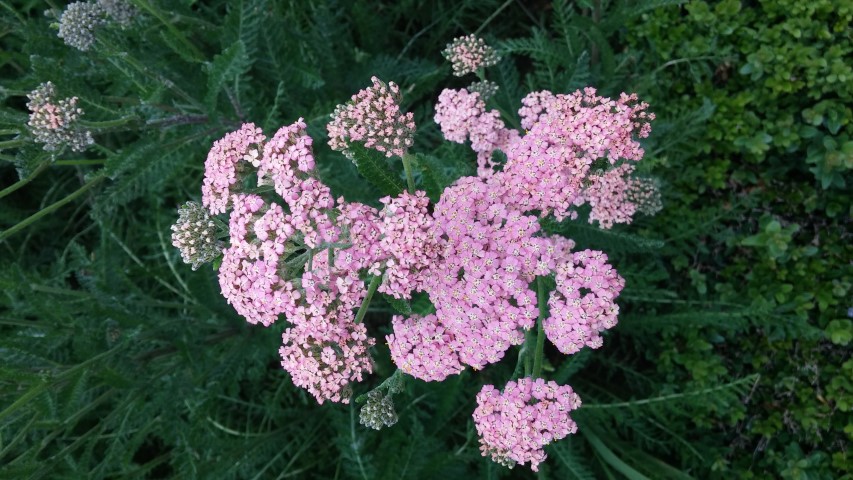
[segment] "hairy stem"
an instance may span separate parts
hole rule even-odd
[[[52,213],[86,192],[95,186],[106,178],[106,174],[102,172],[92,178],[77,190],[62,199],[39,211],[10,228],[0,232],[0,241],[4,240],[45,216]]]
[[[367,294],[362,303],[358,311],[355,319],[355,323],[360,324],[366,314],[373,295],[381,282],[381,274],[373,277],[369,285]]]
[[[544,357],[544,344],[545,336],[543,328],[543,324],[547,303],[545,287],[544,283],[541,278],[537,278],[537,290],[539,314],[537,322],[537,337],[534,361],[532,374],[535,379],[541,377],[542,366]]]
[[[65,160],[58,160],[54,162],[55,165],[70,166],[95,165],[103,165],[106,161],[102,159],[67,159]]]
[[[85,127],[97,130],[104,130],[124,126],[138,121],[140,119],[135,115],[131,115],[117,119],[102,121],[88,121],[80,120],[79,123]]]
[[[33,180],[40,174],[50,166],[50,162],[43,162],[32,172],[27,177],[22,179],[6,188],[0,191],[0,199],[10,194],[24,186],[29,183]]]
[[[0,150],[14,148],[25,145],[27,143],[26,140],[18,138],[18,139],[7,140],[5,141],[0,141]]]
[[[406,175],[408,186],[408,192],[414,194],[415,190],[415,186],[411,163],[411,154],[405,153],[402,157],[403,164]]]

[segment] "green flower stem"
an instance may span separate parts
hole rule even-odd
[[[410,193],[414,194],[415,190],[415,186],[414,179],[412,171],[411,160],[412,155],[405,153],[402,157],[403,164],[406,175],[408,185],[408,189]]]
[[[531,376],[533,368],[532,367],[532,354],[534,350],[532,347],[535,342],[533,335],[532,329],[525,332],[525,341],[523,345],[521,350],[524,354],[524,376],[527,377]]]
[[[0,135],[17,135],[21,132],[17,129],[0,129]]]
[[[6,188],[0,191],[0,199],[10,194],[24,186],[29,183],[34,179],[41,173],[49,167],[50,162],[43,162],[32,172],[26,178],[22,179]]]
[[[138,116],[133,115],[113,120],[101,121],[88,121],[80,120],[79,123],[85,127],[97,130],[105,130],[123,126],[140,121]]]
[[[13,140],[0,141],[0,150],[14,148],[22,146],[26,144],[26,140],[22,139],[11,139]]]
[[[104,160],[94,159],[68,159],[66,160],[58,160],[54,162],[55,165],[66,166],[73,166],[96,165],[102,165],[106,162]]]
[[[541,278],[537,278],[537,290],[539,314],[537,322],[537,336],[535,354],[532,374],[534,379],[541,377],[542,367],[544,356],[544,345],[545,335],[543,329],[543,324],[547,303],[546,293],[544,283]]]
[[[362,303],[358,311],[355,319],[355,323],[360,324],[366,314],[373,295],[381,282],[381,274],[373,277],[369,285],[367,294]]]
[[[62,199],[39,211],[10,228],[0,232],[0,241],[4,240],[45,216],[52,213],[86,192],[95,186],[106,178],[106,174],[102,171],[87,182],[77,190]]]

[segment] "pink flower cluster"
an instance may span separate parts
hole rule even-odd
[[[631,223],[635,214],[654,215],[662,208],[662,204],[659,190],[654,180],[643,178],[632,177],[635,167],[631,164],[624,163],[608,170],[591,173],[588,177],[588,184],[579,197],[575,199],[575,204],[579,206],[585,203],[590,205],[589,223],[598,222],[600,228],[607,229],[618,223]]]
[[[214,215],[226,212],[229,206],[230,197],[232,190],[241,191],[242,185],[237,185],[240,162],[255,163],[258,156],[259,147],[266,138],[260,129],[251,123],[243,125],[238,131],[228,133],[221,139],[216,141],[208,154],[205,164],[205,170],[202,188],[202,204]]]
[[[434,221],[428,210],[429,200],[423,191],[418,191],[413,195],[406,192],[395,198],[387,197],[380,200],[386,207],[378,214],[382,220],[381,229],[383,237],[380,242],[381,254],[381,261],[376,263],[371,270],[375,274],[379,274],[380,267],[384,267],[384,277],[379,291],[398,298],[411,298],[411,291],[422,291],[427,281],[425,273],[438,259],[441,248],[440,241],[434,232]]]
[[[373,370],[368,350],[375,342],[367,336],[365,327],[354,322],[354,309],[358,308],[367,291],[358,271],[375,262],[381,250],[366,245],[376,243],[380,219],[376,210],[357,204],[343,204],[339,210],[329,188],[316,178],[311,138],[307,135],[305,122],[300,118],[296,123],[283,127],[268,141],[261,131],[250,123],[216,142],[208,155],[202,193],[205,205],[212,214],[222,213],[230,208],[229,241],[219,268],[219,281],[223,296],[247,322],[268,326],[284,314],[292,326],[283,332],[282,365],[291,375],[295,385],[305,388],[321,403],[326,400],[347,402],[350,392],[349,384]],[[256,193],[241,193],[253,173],[256,168],[257,185],[271,185],[281,198],[281,203],[269,202]],[[337,252],[339,258],[356,259],[343,268],[331,261]],[[333,220],[339,213],[347,219],[340,222]],[[352,244],[345,244],[347,235],[351,236]]]
[[[617,223],[623,224],[631,222],[636,211],[636,204],[629,200],[629,194],[632,184],[632,180],[630,176],[634,170],[634,165],[624,163],[616,167],[602,172],[596,172],[589,175],[588,179],[589,183],[577,200],[575,204],[588,203],[591,208],[589,219],[590,224],[597,220],[601,229],[608,229]]]
[[[435,315],[452,337],[451,344],[462,362],[477,369],[500,360],[507,349],[524,341],[523,331],[532,327],[537,316],[536,295],[527,285],[538,275],[545,275],[573,245],[571,241],[560,237],[534,237],[540,228],[536,217],[524,215],[518,198],[513,195],[511,179],[500,172],[487,178],[464,177],[445,190],[434,211],[436,229],[444,241],[444,249],[439,260],[425,273],[429,281],[425,288],[437,310]]]
[[[91,132],[81,127],[78,121],[83,112],[77,105],[78,101],[77,97],[56,100],[56,90],[53,82],[47,82],[42,84],[28,95],[29,100],[27,106],[31,112],[28,125],[37,142],[44,144],[44,150],[53,151],[65,146],[70,147],[72,151],[81,152],[94,142]]]
[[[402,157],[413,144],[415,125],[412,112],[402,113],[399,104],[402,98],[398,87],[393,81],[386,84],[375,77],[371,77],[373,85],[353,95],[350,102],[337,106],[332,116],[332,121],[327,126],[329,137],[329,146],[334,150],[342,151],[347,157],[352,159],[352,154],[349,148],[350,142],[361,142],[366,147],[383,153],[388,157],[397,156]]]
[[[492,155],[495,150],[506,151],[508,145],[518,140],[519,136],[517,131],[506,128],[497,110],[486,111],[486,106],[479,93],[472,93],[465,89],[455,90],[445,88],[440,95],[436,107],[435,120],[440,126],[445,139],[458,143],[464,143],[467,139],[471,139],[471,147],[477,153],[478,169],[478,176],[486,176],[492,173],[496,164],[492,159]]]
[[[448,376],[460,373],[464,367],[459,360],[459,356],[453,348],[453,337],[439,321],[435,315],[429,315],[421,318],[416,316],[406,319],[400,316],[394,316],[392,322],[394,333],[387,337],[392,359],[397,366],[407,374],[426,381],[442,381]]]
[[[459,76],[476,72],[480,69],[495,65],[500,61],[500,57],[494,49],[486,44],[483,39],[479,38],[473,34],[456,38],[441,53],[452,65],[454,75]]]
[[[560,386],[553,381],[547,382],[541,379],[522,378],[515,382],[509,381],[501,394],[493,385],[485,385],[477,396],[478,405],[473,414],[474,422],[480,438],[480,447],[484,456],[490,456],[495,462],[509,467],[530,462],[532,471],[538,471],[538,464],[547,459],[543,447],[576,432],[577,426],[568,413],[580,407],[581,401],[569,386]]]
[[[223,295],[248,322],[270,325],[284,315],[290,324],[282,334],[281,363],[296,385],[309,391],[318,401],[349,402],[352,384],[373,371],[370,349],[375,343],[353,313],[369,300],[365,277],[380,279],[379,292],[406,300],[416,291],[426,292],[436,310],[433,315],[392,318],[393,333],[386,337],[393,361],[403,372],[426,381],[440,381],[470,366],[477,370],[502,359],[509,347],[521,344],[540,313],[536,293],[529,287],[539,277],[555,275],[556,288],[548,298],[549,315],[543,319],[544,334],[565,355],[602,345],[601,331],[615,326],[619,309],[615,301],[625,284],[601,251],[572,251],[575,242],[560,236],[547,236],[540,229],[539,218],[552,213],[559,219],[577,214],[573,208],[588,202],[593,210],[589,218],[605,227],[629,220],[640,203],[654,204],[652,189],[630,176],[643,151],[635,137],[649,134],[647,106],[624,93],[617,101],[597,96],[593,88],[567,96],[538,91],[525,98],[520,113],[525,134],[506,128],[496,110],[487,112],[479,93],[448,89],[441,93],[435,117],[448,141],[470,141],[478,157],[478,176],[461,178],[445,189],[432,210],[424,192],[409,192],[381,199],[382,209],[336,199],[316,175],[312,141],[302,120],[281,129],[269,140],[251,123],[217,141],[208,156],[203,187],[203,204],[212,215],[229,212],[229,240],[218,275]],[[479,393],[474,418],[483,454],[507,466],[530,463],[534,472],[545,458],[543,447],[577,430],[569,415],[581,402],[569,386],[526,378],[507,384],[503,394],[489,384]],[[354,141],[390,155],[405,155],[415,128],[410,115],[399,113],[399,88],[373,78],[374,86],[358,92],[348,104],[339,106],[328,128],[332,148],[346,152]],[[366,411],[367,424],[375,427],[388,424],[394,411],[377,403]],[[506,152],[507,162],[499,172],[491,158],[496,148]],[[269,201],[259,192],[271,185],[281,201]],[[607,164],[601,172],[590,171],[595,161]]]
[[[599,251],[585,250],[571,254],[567,261],[556,267],[556,290],[552,291],[548,302],[550,314],[543,322],[544,331],[548,339],[564,354],[574,354],[585,346],[598,349],[602,344],[601,331],[611,328],[616,325],[619,308],[615,301],[625,284],[624,280],[607,262],[607,255]]]
[[[570,95],[554,95],[549,92],[535,92],[525,97],[521,111],[522,125],[530,129],[522,139],[510,145],[504,170],[521,178],[520,182],[542,207],[543,213],[552,212],[558,220],[567,217],[575,218],[576,212],[571,210],[581,193],[592,162],[605,156],[612,164],[621,158],[636,161],[642,158],[643,150],[633,136],[646,137],[650,130],[649,122],[655,115],[646,113],[647,103],[637,103],[636,95],[622,95],[618,101],[596,95],[595,89],[587,88]]]

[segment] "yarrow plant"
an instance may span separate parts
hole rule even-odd
[[[28,95],[29,101],[27,105],[31,113],[30,113],[28,125],[37,142],[44,144],[44,150],[53,151],[67,146],[74,151],[81,152],[94,142],[91,132],[81,126],[78,121],[83,114],[83,110],[77,106],[78,102],[78,97],[58,99],[55,86],[51,81],[42,84]]]
[[[215,141],[205,164],[201,204],[188,203],[173,230],[175,244],[194,267],[221,251],[218,279],[223,296],[247,322],[267,326],[286,320],[280,350],[281,364],[296,384],[321,402],[351,402],[355,386],[374,370],[371,349],[375,344],[363,322],[376,291],[401,301],[425,294],[435,308],[431,313],[394,316],[386,340],[397,371],[377,388],[362,396],[361,423],[376,430],[397,422],[392,396],[401,392],[406,375],[432,383],[500,361],[512,347],[521,345],[518,370],[502,391],[489,384],[478,394],[474,420],[483,454],[504,465],[529,464],[534,471],[546,457],[543,447],[577,431],[569,413],[581,405],[572,388],[542,379],[543,348],[546,337],[566,356],[603,345],[602,332],[616,325],[619,308],[615,301],[625,284],[602,251],[576,250],[572,239],[545,233],[539,223],[543,217],[576,218],[579,205],[591,204],[590,218],[605,227],[628,220],[641,203],[650,212],[656,201],[648,183],[628,177],[644,153],[637,139],[648,135],[653,114],[631,94],[614,100],[600,96],[591,88],[565,95],[539,91],[526,97],[519,112],[525,132],[508,129],[496,110],[487,110],[483,94],[490,89],[442,91],[434,116],[447,140],[459,143],[470,141],[477,158],[477,176],[462,177],[443,190],[436,204],[414,186],[409,159],[415,128],[411,113],[402,112],[399,86],[373,78],[370,86],[336,109],[328,126],[329,146],[358,162],[364,153],[353,144],[401,158],[410,189],[378,199],[379,209],[335,196],[317,175],[313,141],[302,118],[269,137],[251,122]],[[486,67],[498,57],[481,42],[467,37],[447,49],[470,67]],[[217,215],[227,216],[227,243],[216,242]],[[501,164],[491,155],[501,149],[507,160]],[[389,168],[383,175],[398,175]]]

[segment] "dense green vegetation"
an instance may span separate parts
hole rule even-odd
[[[132,0],[139,14],[130,26],[104,25],[86,53],[66,45],[55,34],[60,2],[0,1],[0,406],[0,478],[534,478],[527,468],[505,469],[481,457],[471,416],[475,394],[484,383],[503,384],[515,368],[515,355],[478,373],[468,371],[439,384],[411,380],[395,399],[400,423],[375,433],[358,423],[358,405],[318,404],[278,367],[282,326],[249,326],[224,300],[210,266],[192,272],[169,243],[178,204],[198,197],[204,159],[212,141],[249,120],[269,131],[305,117],[323,179],[347,199],[375,203],[380,191],[347,160],[325,145],[325,126],[333,109],[376,76],[400,84],[418,125],[416,151],[433,153],[440,165],[421,165],[414,180],[433,197],[455,179],[474,171],[474,154],[464,146],[445,142],[431,117],[441,88],[464,86],[439,54],[451,38],[476,31],[502,52],[504,60],[488,74],[501,88],[489,104],[515,126],[520,98],[535,89],[567,93],[591,84],[607,95],[636,91],[657,115],[642,172],[660,178],[665,208],[657,215],[606,231],[582,222],[547,223],[546,227],[606,253],[628,283],[620,298],[620,324],[607,335],[604,347],[567,357],[546,348],[545,377],[574,387],[585,403],[574,415],[579,433],[549,447],[541,478],[849,478],[853,378],[851,305],[850,170],[853,166],[852,6],[840,1],[540,1],[205,1]],[[67,150],[52,158],[27,134],[27,93],[49,79],[63,96],[77,96],[97,143],[81,154]],[[381,339],[398,304],[373,301],[366,322],[371,335]],[[385,345],[377,341],[375,374],[355,390],[365,394],[395,371]]]

